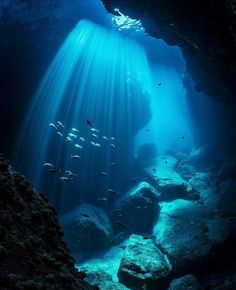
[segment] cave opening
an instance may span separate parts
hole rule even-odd
[[[92,0],[86,2],[81,0],[68,7],[63,1],[51,9],[55,11],[54,20],[58,25],[58,39],[51,45],[52,34],[49,29],[41,34],[33,33],[35,39],[44,39],[37,49],[29,41],[29,61],[35,69],[42,67],[35,75],[36,81],[30,84],[30,79],[18,78],[22,69],[17,70],[17,81],[23,83],[29,92],[36,91],[30,98],[23,98],[21,112],[18,116],[20,129],[15,134],[16,138],[11,154],[14,166],[28,178],[38,192],[37,197],[45,202],[49,201],[57,209],[59,222],[64,233],[64,237],[75,259],[75,266],[86,282],[104,289],[172,289],[179,283],[184,287],[189,284],[198,289],[209,289],[220,271],[219,285],[223,287],[227,284],[235,286],[235,254],[231,254],[235,240],[235,145],[234,106],[219,99],[219,94],[226,92],[225,88],[214,98],[206,93],[217,91],[218,84],[211,91],[212,82],[203,89],[197,85],[200,64],[196,63],[192,52],[199,49],[200,44],[187,49],[185,44],[177,46],[168,29],[178,25],[171,19],[167,30],[161,17],[156,23],[146,21],[150,14],[130,11],[131,17],[127,15],[130,8],[122,9],[126,1]],[[28,186],[18,175],[10,172],[21,190]],[[27,31],[23,19],[22,43],[27,43]],[[29,6],[12,6],[15,14]],[[67,29],[63,30],[63,18],[71,19]],[[33,211],[32,221],[41,223],[41,218]],[[47,208],[42,215],[42,220],[50,221]],[[164,18],[170,16],[156,9],[157,15]],[[220,258],[225,262],[227,275],[219,263]],[[53,246],[52,238],[45,234],[45,241]],[[109,2],[120,2],[122,7],[109,5]],[[211,74],[212,70],[206,70],[209,75],[205,75],[206,80],[211,80]],[[9,122],[9,127],[4,126],[4,133],[14,125]],[[41,22],[42,11],[39,4],[38,10]],[[15,19],[9,13],[9,23]],[[37,32],[37,24],[30,29]],[[15,108],[20,103],[16,98]],[[13,88],[8,95],[15,94]],[[145,9],[153,10],[147,4]],[[75,16],[71,10],[78,11]]]

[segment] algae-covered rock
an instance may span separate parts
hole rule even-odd
[[[152,285],[156,285],[164,280],[170,273],[172,268],[167,256],[163,254],[152,239],[146,239],[140,236],[136,235],[132,235],[129,240],[125,249],[121,262],[118,274],[119,281],[128,287],[132,289],[138,289],[144,286]]]
[[[172,202],[162,202],[161,207],[160,216],[153,232],[156,237],[157,242],[160,246],[168,255],[172,263],[182,266],[187,264],[192,261],[196,260],[203,257],[208,254],[212,246],[225,240],[229,235],[231,231],[231,225],[225,220],[217,218],[202,205],[196,202],[179,199]]]
[[[88,204],[83,204],[69,212],[65,214],[61,217],[61,224],[64,231],[66,240],[68,244],[73,252],[77,253],[84,250],[89,251],[95,251],[103,248],[109,244],[113,236],[113,232],[111,224],[105,212],[101,209],[92,205]]]
[[[195,276],[190,274],[173,280],[170,285],[169,290],[202,290],[202,289]]]
[[[146,182],[142,182],[133,188],[128,192],[119,200],[118,200],[112,213],[112,220],[116,229],[120,230],[126,230],[133,233],[145,233],[151,230],[156,218],[159,209],[158,200],[159,192],[152,186]],[[128,228],[119,228],[119,224],[117,224],[117,221],[121,221]]]

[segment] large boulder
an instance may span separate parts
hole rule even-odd
[[[185,266],[207,255],[213,245],[223,242],[228,237],[231,232],[231,226],[229,222],[220,218],[216,218],[213,213],[209,212],[207,208],[197,202],[179,199],[172,202],[163,202],[161,205],[161,209],[159,218],[153,232],[157,240],[157,242],[160,246],[167,254],[173,264],[180,266]]]
[[[136,235],[132,235],[129,240],[125,249],[121,262],[118,274],[119,281],[128,287],[132,289],[138,289],[142,287],[151,287],[154,285],[158,285],[158,283],[162,283],[165,278],[170,274],[172,268],[167,256],[162,253],[152,239],[146,239],[140,236]]]
[[[111,275],[103,271],[98,271],[94,272],[86,272],[86,278],[85,280],[92,285],[97,286],[102,290],[126,290],[130,289],[126,287],[120,283],[113,281]]]
[[[171,156],[165,155],[160,155],[156,160],[156,164],[146,168],[146,172],[150,174],[153,178],[157,180],[157,188],[159,192],[159,200],[164,201],[169,201],[174,200],[180,198],[184,198],[188,199],[190,194],[189,189],[188,191],[187,183],[182,177],[175,169],[177,163],[177,159]]]
[[[117,201],[111,215],[115,230],[125,230],[129,232],[136,233],[145,233],[151,230],[153,226],[159,209],[158,200],[159,192],[152,186],[146,182],[142,182],[133,188]]]
[[[170,285],[169,290],[200,290],[202,289],[199,283],[194,275],[189,274],[189,275],[184,276],[180,278],[176,279],[173,280]]]
[[[65,238],[69,245],[72,252],[77,253],[81,251],[95,251],[103,248],[109,244],[113,237],[113,233],[112,226],[107,216],[103,210],[99,208],[89,204],[83,204],[69,212],[63,215],[60,220],[63,230],[64,230]]]

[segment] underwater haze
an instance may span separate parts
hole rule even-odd
[[[229,237],[234,226],[225,219],[228,209],[218,207],[223,203],[221,192],[229,193],[230,205],[231,185],[224,183],[235,174],[234,165],[224,168],[235,159],[235,137],[229,130],[234,114],[227,104],[215,100],[196,90],[194,81],[188,72],[181,48],[167,45],[162,39],[156,39],[147,34],[139,19],[132,19],[117,8],[114,15],[108,14],[101,2],[97,0],[84,1],[78,0],[77,7],[81,13],[73,28],[65,37],[42,74],[35,91],[24,109],[26,113],[21,123],[12,157],[16,166],[31,182],[38,192],[46,196],[57,210],[66,240],[76,260],[77,267],[88,274],[87,281],[104,289],[158,289],[162,282],[164,288],[170,281],[172,273],[184,273],[187,268],[194,269],[202,257],[206,257],[214,246]],[[114,284],[122,288],[108,288]],[[98,279],[94,273],[101,273]]]

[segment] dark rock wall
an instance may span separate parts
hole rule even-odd
[[[0,259],[1,263],[0,268],[0,290],[12,289],[16,290],[21,289],[25,290],[42,289],[77,289],[97,289],[87,284],[83,279],[84,274],[77,271],[74,267],[74,261],[66,244],[62,239],[63,233],[58,224],[55,210],[47,201],[43,194],[38,194],[20,173],[14,172],[10,166],[8,161],[0,156]]]
[[[133,18],[141,19],[147,33],[154,37],[163,39],[170,45],[177,45],[181,47],[187,62],[187,67],[189,72],[193,77],[196,82],[196,90],[202,90],[208,95],[218,99],[229,100],[235,102],[236,78],[236,0],[217,0],[199,1],[177,0],[148,0],[144,1],[136,0],[102,0],[108,11],[114,13],[114,8],[120,8],[123,13],[128,15]]]

